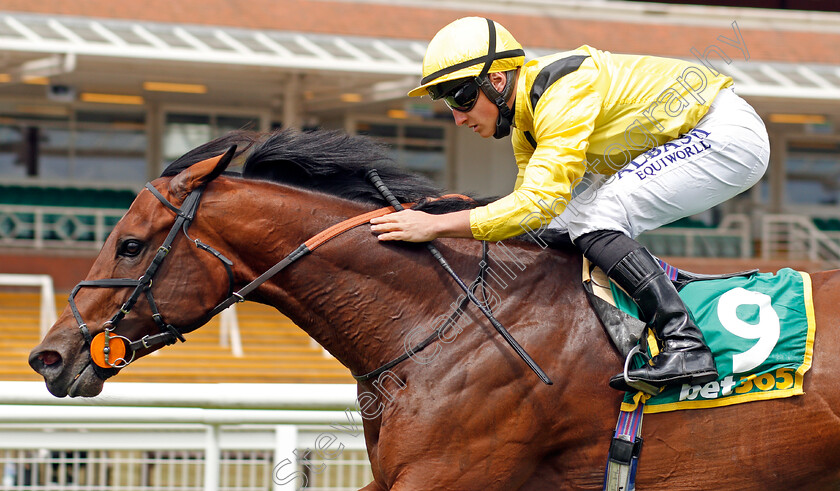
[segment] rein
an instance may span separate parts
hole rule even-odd
[[[461,301],[458,306],[450,315],[444,324],[436,329],[425,339],[410,349],[406,349],[403,354],[372,371],[360,376],[353,374],[354,379],[360,382],[369,380],[377,377],[386,371],[401,363],[417,353],[428,347],[431,343],[440,338],[441,334],[451,325],[457,321],[463,310],[469,302],[469,298],[465,296]],[[479,264],[480,268],[478,276],[471,286],[471,288],[475,285],[480,284],[482,288],[482,295],[485,303],[489,304],[485,287],[485,278],[488,265],[488,246],[486,241],[482,241],[482,260]]]
[[[497,332],[504,338],[507,343],[546,385],[552,385],[553,383],[548,376],[494,316],[485,304],[478,301],[472,292],[455,272],[432,242],[425,242],[426,248],[462,290],[470,301],[483,313]],[[371,182],[385,199],[389,203],[397,210],[402,210],[403,207],[381,179],[375,169],[369,169],[365,177]]]

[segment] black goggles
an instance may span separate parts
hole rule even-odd
[[[465,112],[470,111],[474,106],[479,96],[479,87],[477,82],[472,78],[467,79],[461,79],[443,83],[432,86],[427,89],[433,100],[443,99],[447,106],[454,110]]]

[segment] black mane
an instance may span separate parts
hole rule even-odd
[[[239,129],[194,149],[172,162],[162,173],[160,177],[172,177],[194,164],[225,152],[233,145],[237,145],[237,158],[249,151],[243,165],[242,178],[260,179],[318,191],[354,201],[387,207],[387,202],[365,177],[368,170],[374,168],[399,201],[418,203],[412,208],[431,213],[440,214],[474,208],[495,201],[495,197],[475,198],[442,197],[444,191],[426,178],[409,172],[397,166],[387,154],[387,147],[367,137],[349,135],[343,132],[323,130],[304,132],[293,130],[280,130],[269,133],[260,133]],[[540,239],[557,248],[573,247],[566,234],[549,229],[541,232]],[[523,240],[534,242],[529,236],[518,236]]]
[[[397,166],[387,154],[387,147],[367,137],[349,135],[341,131],[324,130],[305,132],[293,130],[279,130],[268,134],[239,130],[197,147],[171,163],[162,173],[162,177],[173,176],[197,162],[224,152],[233,145],[238,145],[237,156],[251,150],[243,164],[242,177],[253,179],[260,179],[318,191],[351,200],[381,206],[388,204],[365,177],[367,171],[374,168],[399,201],[419,203],[417,208],[432,213],[444,213],[472,208],[491,202],[494,198],[472,198],[468,200],[453,198],[430,200],[442,196],[444,191],[426,178],[409,172]]]

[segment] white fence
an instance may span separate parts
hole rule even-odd
[[[233,304],[219,314],[220,324],[220,347],[230,347],[234,357],[244,357],[237,312],[235,303]]]
[[[840,267],[840,246],[837,241],[835,232],[834,237],[818,229],[808,217],[796,215],[765,215],[762,221],[762,258],[804,259],[823,262],[826,267],[835,268]]]
[[[754,256],[751,228],[760,231],[764,256],[806,257],[824,259],[840,265],[840,249],[827,243],[808,217],[791,215],[766,215],[756,224],[749,216],[741,214],[728,214],[715,228],[664,227],[642,234],[638,239],[655,254],[661,256],[718,257],[748,258]],[[23,247],[45,250],[60,248],[98,250],[125,211],[121,209],[106,209],[11,205],[0,205],[0,246]]]
[[[355,385],[321,384],[151,384],[107,383],[102,395],[91,399],[56,399],[49,395],[42,383],[0,381],[0,490],[145,490],[156,489],[179,490],[356,490],[372,480],[363,440],[360,415],[355,411]]]
[[[648,248],[654,255],[665,256],[748,258],[753,256],[751,237],[751,222],[748,216],[741,214],[731,214],[724,217],[720,224],[714,228],[665,227],[646,232],[637,239]]]
[[[29,247],[36,249],[50,249],[63,248],[99,250],[113,227],[126,211],[117,209],[73,208],[40,206],[0,205],[0,246]],[[751,257],[749,219],[744,215],[728,215],[718,227],[712,229],[664,227],[644,234],[642,239],[656,255],[727,257]]]

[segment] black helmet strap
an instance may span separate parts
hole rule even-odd
[[[496,129],[493,136],[497,139],[504,138],[510,134],[510,128],[514,117],[514,113],[507,105],[507,100],[510,96],[511,78],[511,71],[506,72],[506,85],[504,93],[500,93],[493,85],[487,76],[496,54],[496,31],[494,23],[491,19],[486,19],[488,23],[489,37],[488,51],[482,71],[476,77],[476,82],[486,96],[497,106],[499,113],[496,124]]]

